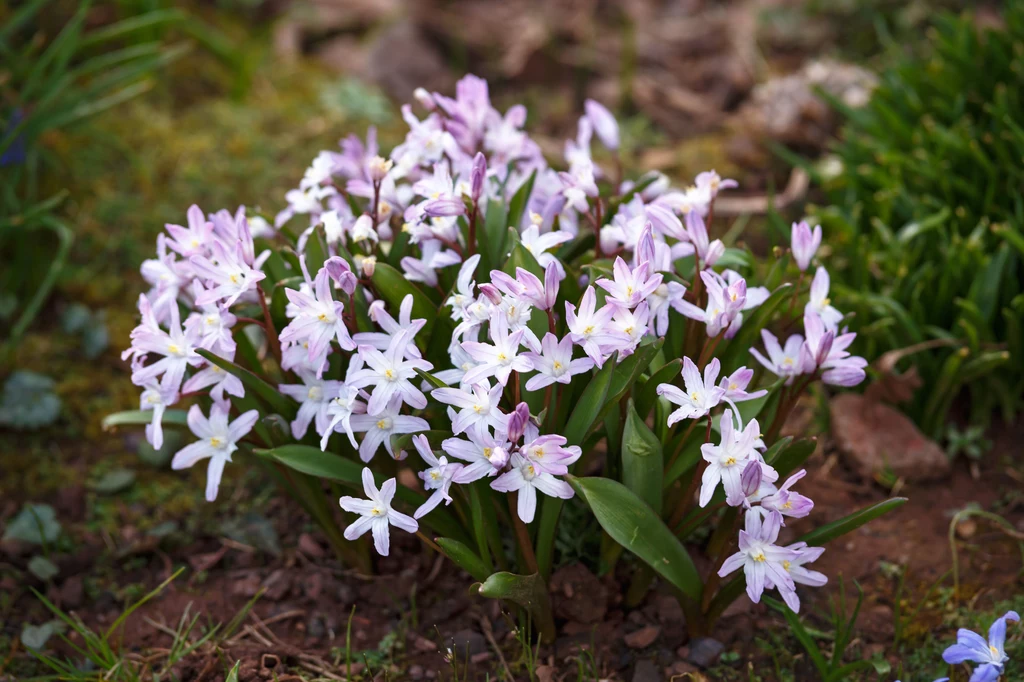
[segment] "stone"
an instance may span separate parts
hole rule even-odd
[[[717,640],[709,637],[698,637],[690,641],[689,645],[688,660],[702,668],[707,668],[715,664],[723,652],[725,648],[723,644]]]
[[[634,649],[642,649],[651,645],[659,636],[661,630],[659,626],[650,625],[625,635],[624,640],[627,646]]]
[[[895,408],[857,394],[847,393],[834,397],[830,403],[832,431],[839,449],[848,465],[864,478],[871,479],[885,471],[908,481],[924,481],[944,478],[950,474],[951,464],[944,451],[933,441],[923,435],[909,419]]]
[[[84,588],[82,576],[70,576],[63,584],[60,589],[60,604],[63,609],[68,610],[75,609],[82,605],[84,594]]]
[[[457,632],[449,639],[447,645],[461,658],[468,656],[472,657],[477,654],[484,652],[487,648],[486,640],[482,634],[472,629],[465,629]]]
[[[662,682],[664,678],[653,661],[646,659],[640,659],[636,664],[631,682]]]
[[[656,599],[657,619],[663,623],[679,623],[684,622],[685,618],[681,607],[677,599],[669,595],[659,595]]]
[[[693,676],[699,673],[699,668],[687,661],[675,661],[666,671],[666,675],[671,679],[678,679],[688,675]]]
[[[581,564],[573,564],[561,568],[552,575],[550,586],[554,611],[557,616],[566,620],[586,624],[596,623],[603,620],[607,610],[607,588],[591,571]]]
[[[419,680],[423,679],[424,675],[424,670],[422,666],[418,665],[412,665],[408,671],[409,675],[412,680]]]
[[[322,558],[325,553],[321,545],[309,533],[304,533],[300,535],[298,542],[298,548],[302,553],[311,558]]]

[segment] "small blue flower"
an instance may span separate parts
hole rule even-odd
[[[1005,662],[1009,660],[1004,648],[1007,621],[1019,621],[1019,615],[1013,611],[1009,611],[1001,617],[995,620],[990,628],[988,641],[973,631],[960,629],[957,634],[957,643],[946,649],[943,654],[943,659],[949,664],[957,664],[969,661],[981,664],[973,673],[970,682],[994,682],[1002,672]]]

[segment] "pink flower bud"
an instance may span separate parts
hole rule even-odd
[[[492,283],[483,283],[478,286],[481,293],[494,305],[499,305],[503,299],[500,292]]]
[[[487,164],[485,156],[479,151],[474,158],[471,177],[471,196],[473,201],[477,202],[482,194],[483,186],[487,171]]]
[[[357,285],[357,280],[348,263],[343,257],[335,256],[328,259],[323,265],[327,270],[328,274],[335,283],[337,287],[350,296],[353,294]]]
[[[526,425],[530,417],[528,405],[524,402],[520,402],[516,407],[515,411],[509,416],[508,427],[508,440],[516,444],[523,436]]]

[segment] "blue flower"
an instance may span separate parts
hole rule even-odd
[[[1004,648],[1007,621],[1019,621],[1019,615],[1013,611],[1009,611],[1001,617],[995,620],[989,631],[988,641],[973,631],[962,629],[958,630],[957,643],[944,650],[943,659],[949,664],[957,664],[969,661],[981,664],[971,676],[970,682],[994,682],[1002,672],[1005,662],[1009,660]]]

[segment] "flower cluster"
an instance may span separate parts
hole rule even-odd
[[[703,508],[714,502],[721,483],[725,504],[745,510],[736,555],[722,559],[721,576],[743,567],[749,595],[756,602],[765,588],[777,588],[794,611],[800,607],[794,584],[821,585],[826,577],[803,567],[824,551],[801,543],[776,545],[785,518],[808,516],[814,503],[792,489],[805,472],[777,471],[764,455],[787,411],[811,381],[846,387],[864,380],[866,361],[848,352],[854,337],[828,299],[828,272],[818,267],[803,312],[803,331],[782,344],[764,328],[786,291],[747,284],[753,267],[709,230],[718,193],[737,184],[712,171],[700,173],[689,188],[676,189],[659,173],[625,181],[595,159],[619,153],[619,126],[604,106],[589,100],[559,169],[551,167],[525,131],[526,109],[517,105],[502,114],[491,105],[486,82],[469,75],[458,83],[454,98],[419,90],[414,94],[422,112],[402,107],[409,134],[386,156],[371,129],[364,140],[352,136],[316,157],[272,224],[257,216],[188,209],[188,227],[169,225],[157,242],[157,258],[142,265],[151,290],[140,298],[141,323],[131,334],[132,380],[142,389],[141,408],[152,412],[146,436],[158,448],[168,410],[187,396],[210,406],[208,419],[197,404],[188,411],[187,425],[199,439],[174,456],[175,469],[209,457],[207,498],[215,499],[222,471],[235,451],[267,453],[289,442],[304,448],[303,473],[314,471],[313,458],[358,457],[366,499],[340,498],[350,517],[343,537],[352,541],[370,530],[378,553],[389,553],[391,525],[411,533],[478,493],[507,495],[518,543],[528,542],[540,495],[563,501],[575,495],[570,473],[597,435],[623,437],[596,417],[613,409],[621,413],[658,368],[675,361],[682,377],[650,383],[650,399],[666,417],[661,444],[686,444],[697,421],[708,420],[691,494],[674,508],[683,513],[695,497]],[[421,485],[408,516],[395,478],[384,480],[373,460],[383,449],[389,459],[406,462],[415,449]],[[792,253],[800,272],[791,310],[822,238],[802,222],[793,226]],[[590,384],[616,372],[614,404],[575,405]],[[754,412],[768,397],[777,399],[772,427],[764,437]],[[767,388],[753,389],[765,370],[781,378]],[[259,416],[284,415],[291,433]],[[768,357],[749,344],[760,330]],[[591,401],[613,400],[607,382]],[[737,348],[722,361],[716,350]],[[741,361],[749,350],[760,365]],[[534,550],[519,547],[528,564]]]

